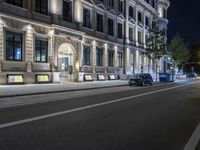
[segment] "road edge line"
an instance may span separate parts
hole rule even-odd
[[[196,128],[189,140],[186,145],[185,144],[184,150],[195,150],[198,143],[200,139],[200,123]]]

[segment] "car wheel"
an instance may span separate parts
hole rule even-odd
[[[129,82],[129,86],[132,86],[131,82],[130,84]]]

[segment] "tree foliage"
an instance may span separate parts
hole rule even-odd
[[[185,63],[189,61],[190,59],[190,55],[189,50],[186,44],[185,44],[183,39],[177,34],[172,38],[172,39],[169,46],[169,56],[171,56],[173,64],[176,65],[180,65]]]
[[[145,53],[144,51],[145,56],[149,58],[149,59],[158,60],[166,54],[166,49],[165,34],[165,30],[160,30],[158,25],[156,21],[153,21],[151,26],[149,30],[149,35],[146,41],[146,45],[147,47]]]
[[[190,50],[191,57],[190,62],[192,63],[196,63],[200,64],[200,43],[195,43],[191,45]]]

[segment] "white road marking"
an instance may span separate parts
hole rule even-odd
[[[93,108],[106,105],[123,101],[130,99],[136,98],[144,96],[161,92],[182,87],[198,83],[196,82],[191,82],[193,83],[189,83],[172,87],[158,90],[146,93],[136,95],[122,98],[106,102],[98,103],[99,104],[94,104],[77,108],[72,109],[49,114],[39,116],[25,119],[13,122],[2,124],[0,124],[0,129],[10,127],[27,123],[40,120],[49,118],[66,114],[79,111]]]
[[[187,143],[184,149],[185,150],[195,150],[198,143],[200,139],[200,123],[197,128],[195,130],[193,134]]]

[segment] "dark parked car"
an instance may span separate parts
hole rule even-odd
[[[197,74],[194,72],[187,74],[186,78],[195,78],[196,80]]]
[[[142,74],[136,74],[132,77],[129,79],[129,85],[131,86],[135,84],[136,85],[140,85],[141,86],[148,85],[146,84],[152,85],[153,79],[151,75],[146,73]]]

